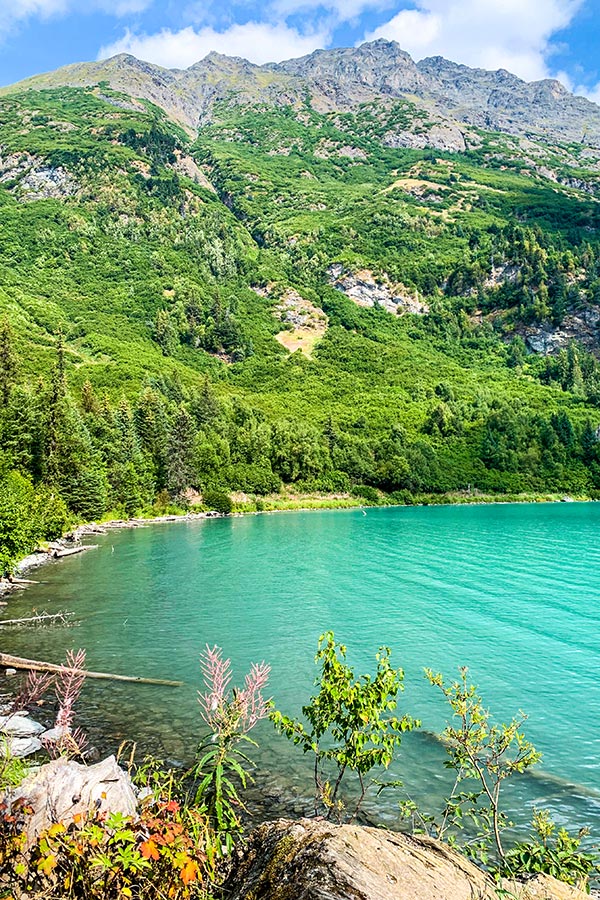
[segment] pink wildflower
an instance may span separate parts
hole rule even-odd
[[[231,663],[229,659],[223,659],[221,648],[215,646],[211,648],[207,646],[201,657],[201,664],[206,690],[197,692],[203,719],[217,737],[222,738],[232,737],[236,734],[247,734],[259,721],[267,715],[268,702],[264,697],[262,692],[266,686],[270,672],[270,667],[264,663],[252,664],[250,671],[246,676],[243,689],[229,688],[232,678]]]
[[[66,655],[66,665],[61,667],[61,671],[57,674],[55,690],[59,706],[55,726],[71,730],[75,715],[74,706],[81,692],[86,677],[83,671],[85,665],[86,651],[81,649],[77,651],[68,651]]]
[[[21,710],[39,701],[52,684],[54,680],[54,676],[49,673],[42,673],[30,671],[27,676],[15,698],[11,707],[11,713]]]

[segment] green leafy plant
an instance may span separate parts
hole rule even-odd
[[[407,715],[397,716],[388,714],[397,708],[397,694],[403,690],[403,670],[393,668],[390,661],[391,649],[382,646],[376,655],[376,673],[355,678],[353,670],[346,662],[346,646],[336,643],[333,632],[327,632],[320,637],[315,660],[322,668],[314,684],[320,689],[301,710],[309,726],[276,710],[271,711],[271,719],[277,729],[306,753],[314,753],[315,815],[323,808],[328,819],[334,814],[341,818],[344,806],[340,796],[341,787],[348,772],[356,773],[359,785],[359,795],[350,814],[351,819],[357,815],[370,785],[377,782],[367,780],[373,769],[388,768],[404,733],[418,727],[419,722]]]
[[[209,509],[224,514],[230,514],[233,510],[233,503],[228,493],[224,491],[215,489],[206,489],[203,494],[203,501],[205,506]]]
[[[13,755],[9,737],[2,735],[0,738],[0,793],[8,788],[17,786],[24,779],[27,774],[29,767],[26,761]]]
[[[494,723],[475,686],[468,682],[468,668],[462,667],[459,679],[448,685],[444,681],[443,676],[428,669],[424,670],[429,682],[440,690],[450,706],[453,716],[442,735],[448,757],[445,766],[455,771],[455,781],[451,796],[447,799],[441,822],[429,826],[440,840],[452,829],[463,829],[463,818],[469,818],[476,831],[476,836],[464,842],[463,847],[467,853],[484,863],[488,862],[492,846],[500,864],[504,861],[506,854],[502,839],[502,831],[511,824],[501,806],[501,790],[506,779],[524,772],[539,761],[541,755],[524,736],[522,727],[527,717],[521,712],[507,724]],[[476,786],[470,790],[461,790],[460,786],[464,783]]]
[[[182,808],[176,800],[145,807],[135,819],[118,813],[102,816],[76,817],[72,824],[56,823],[40,836],[27,855],[21,855],[20,865],[13,868],[13,886],[35,892],[35,896],[59,896],[66,899],[89,900],[139,900],[153,896],[162,896],[178,900],[204,898],[211,873],[211,838],[207,822],[198,811]]]
[[[588,892],[590,891],[590,878],[600,872],[600,858],[595,848],[585,850],[581,848],[582,839],[590,833],[586,828],[582,829],[575,835],[570,834],[565,828],[558,828],[547,810],[539,810],[534,813],[532,826],[535,837],[532,841],[520,842],[508,850],[503,861],[502,874],[509,876],[520,876],[524,874],[545,873]]]
[[[221,648],[207,646],[201,660],[206,690],[199,692],[200,713],[211,732],[199,746],[196,764],[192,772],[198,783],[194,804],[203,812],[218,835],[221,848],[229,853],[233,847],[234,837],[240,833],[242,825],[240,815],[243,807],[240,790],[246,787],[250,777],[248,769],[253,763],[240,748],[241,744],[257,746],[248,733],[267,715],[268,703],[263,694],[269,678],[270,667],[263,663],[252,665],[242,688],[231,687],[232,673],[230,659],[224,659]]]

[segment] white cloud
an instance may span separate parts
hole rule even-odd
[[[141,59],[169,68],[185,68],[205,57],[209,52],[214,51],[231,56],[241,56],[255,63],[275,62],[304,55],[326,44],[331,36],[324,30],[303,34],[283,23],[249,22],[244,24],[235,24],[221,32],[209,26],[197,30],[190,26],[176,32],[166,29],[154,34],[136,34],[128,30],[120,40],[101,48],[97,58],[102,59],[121,53],[129,53]]]
[[[152,0],[88,0],[82,5],[80,0],[12,0],[8,2],[0,0],[0,35],[6,33],[19,24],[35,18],[45,20],[57,16],[62,16],[75,12],[86,12],[101,11],[118,17],[143,11],[151,4]]]
[[[394,39],[417,59],[434,55],[440,55],[467,65],[490,69],[504,68],[527,80],[549,77],[550,71],[546,58],[551,54],[550,40],[553,34],[569,25],[585,0],[413,0],[414,8],[400,11],[389,21],[366,36],[368,40],[379,38]]]
[[[66,12],[68,7],[68,0],[15,0],[15,2],[0,5],[0,23],[8,23],[33,17],[47,18],[56,14],[62,14]]]
[[[582,96],[595,103],[600,106],[600,81],[593,86],[575,83],[568,77],[562,73],[557,77],[566,85],[570,91],[576,95]]]

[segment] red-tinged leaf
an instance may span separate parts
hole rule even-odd
[[[182,869],[180,874],[182,882],[186,886],[193,882],[198,880],[199,874],[199,869],[197,864],[193,859],[188,859]]]
[[[151,859],[158,860],[160,856],[156,843],[152,840],[144,841],[140,846],[140,851],[143,857],[147,859]]]

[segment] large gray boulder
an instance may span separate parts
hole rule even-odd
[[[261,826],[252,833],[244,851],[235,861],[224,888],[223,896],[230,900],[498,900],[498,887],[476,866],[446,845],[424,836],[410,836],[377,829],[351,825],[334,825],[321,819],[304,819],[295,822],[283,820]],[[588,895],[542,875],[524,885],[511,883],[504,888],[513,900],[584,900]]]
[[[8,792],[4,799],[9,808],[31,807],[33,813],[26,818],[26,831],[28,843],[32,844],[41,833],[57,822],[68,824],[78,815],[85,816],[94,809],[98,814],[119,812],[128,816],[135,815],[137,806],[134,788],[127,773],[117,765],[116,758],[112,756],[92,766],[86,766],[62,757],[45,764],[24,779],[18,787]]]

